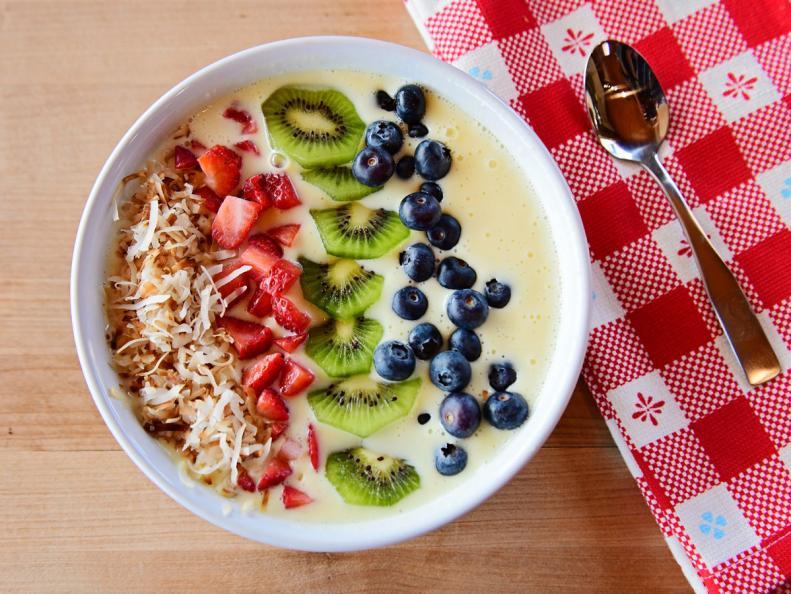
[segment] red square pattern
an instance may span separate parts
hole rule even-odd
[[[676,401],[689,419],[697,420],[712,412],[734,398],[743,394],[716,345],[711,343],[669,364],[660,373],[669,390],[673,393]]]
[[[495,39],[499,39],[510,36],[531,28],[536,27],[537,23],[524,0],[476,0],[484,17],[487,21]]]
[[[638,308],[668,292],[682,283],[657,244],[649,234],[623,248],[617,254],[602,261],[601,266],[604,273],[625,310],[630,311]]]
[[[654,2],[643,2],[637,3],[632,0],[595,0],[593,4],[593,10],[600,24],[610,38],[619,40],[623,42],[632,44],[663,27],[667,24],[661,12]]]
[[[714,104],[710,97],[698,79],[693,78],[678,85],[667,93],[667,99],[671,112],[670,126],[667,138],[675,150],[679,150],[695,140],[726,125],[725,121],[720,111]]]
[[[693,77],[694,73],[670,28],[665,27],[638,42],[635,47],[651,65],[665,91],[669,90],[675,86]]]
[[[556,80],[562,79],[564,75],[543,35],[539,28],[533,28],[513,36],[497,40],[497,45],[518,93],[523,94],[531,92]]]
[[[745,397],[740,396],[708,415],[691,423],[690,426],[700,441],[723,481],[728,481],[765,458],[774,454],[776,450],[758,418]]]
[[[672,154],[663,159],[664,166],[682,193],[690,207],[694,209],[701,205],[703,201],[698,195],[695,188],[691,182],[683,166],[679,160],[677,154]]]
[[[600,260],[646,235],[648,231],[625,183],[621,181],[605,188],[577,203],[594,259]]]
[[[653,368],[632,326],[625,319],[619,319],[592,330],[585,364],[586,381],[589,377],[600,393],[604,393],[650,372]]]
[[[688,289],[684,286],[679,286],[661,297],[632,312],[627,313],[627,319],[632,323],[654,366],[659,369],[689,352],[700,347],[711,339],[711,335],[700,313],[691,298]]]
[[[689,180],[700,200],[704,203],[739,184],[748,180],[752,176],[744,160],[731,130],[727,127],[722,127],[679,150],[675,154],[685,171]]]
[[[770,308],[791,296],[791,231],[785,229],[737,255],[735,259],[744,271],[764,307]]]
[[[720,482],[716,470],[707,456],[696,435],[688,427],[648,444],[640,450],[641,454],[661,485],[664,492],[675,506],[707,490]]]
[[[640,451],[632,448],[631,452],[635,461],[642,473],[642,478],[649,490],[657,505],[663,510],[667,510],[672,509],[672,503],[665,493],[654,473],[650,466],[643,456]]]
[[[791,76],[788,76],[788,56],[791,56],[791,36],[785,35],[772,40],[754,48],[753,53],[762,68],[771,80],[775,88],[777,88],[781,95],[786,95],[791,93]]]
[[[791,527],[791,473],[782,461],[776,456],[771,456],[740,474],[727,484],[728,490],[759,537],[766,538],[787,527]]]
[[[555,82],[533,92],[519,96],[516,109],[524,115],[544,143],[551,149],[567,141],[590,128],[590,124],[584,108],[573,91],[568,80],[560,79]]]
[[[785,590],[783,585],[784,577],[778,566],[770,557],[765,550],[755,547],[740,554],[724,563],[713,568],[713,576],[710,580],[709,592],[713,594],[788,594],[789,590]]]
[[[648,230],[652,232],[675,218],[669,202],[659,186],[649,175],[646,171],[642,169],[636,173],[627,177],[624,181],[629,189],[635,203]]]
[[[585,133],[577,136],[565,143],[555,148],[551,152],[563,174],[576,200],[579,201],[588,197],[602,189],[617,183],[621,179],[611,157],[597,145],[595,139],[589,134]],[[586,167],[579,167],[583,159]]]
[[[727,10],[721,4],[714,4],[696,11],[688,17],[676,23],[673,27],[674,32],[689,61],[697,72],[701,72],[742,52],[747,50],[747,45]],[[716,35],[712,35],[711,31],[716,31]]]
[[[786,578],[791,578],[791,529],[785,534],[776,540],[771,544],[767,546],[767,552],[772,559]]]
[[[783,340],[787,349],[791,350],[791,299],[779,304],[768,310],[768,314],[779,335]]]
[[[791,104],[787,104],[782,101],[778,101],[751,114],[732,124],[733,134],[745,160],[755,175],[768,170],[779,164],[791,159]]]
[[[723,332],[712,306],[702,282],[699,278],[695,278],[690,281],[686,285],[690,295],[713,339],[719,337]]]
[[[791,373],[787,372],[780,376],[750,392],[746,396],[752,408],[765,428],[775,446],[779,450],[791,444]]]
[[[492,41],[492,35],[483,15],[476,4],[468,0],[457,0],[449,4],[426,20],[425,24],[427,32],[434,42],[434,54],[445,61],[452,61],[464,54],[483,45]]]
[[[747,2],[743,0],[722,0],[722,4],[725,6],[750,47],[754,46],[789,32],[788,26],[791,21],[791,4],[784,0],[751,0]]]
[[[544,24],[558,19],[576,10],[589,0],[553,0],[548,2],[547,0],[526,0],[527,5],[539,24]]]
[[[760,186],[754,181],[750,180],[706,204],[706,210],[718,229],[720,235],[732,253],[737,254],[784,229],[785,225]]]

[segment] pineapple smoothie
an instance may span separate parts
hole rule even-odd
[[[178,453],[185,480],[207,483],[229,498],[228,513],[266,513],[322,522],[358,520],[403,512],[471,480],[507,439],[519,439],[553,354],[558,287],[555,275],[555,248],[543,214],[526,178],[504,145],[447,99],[403,81],[366,73],[330,71],[292,74],[261,81],[214,102],[189,119],[153,156],[150,166],[134,176],[121,209],[118,261],[107,282],[110,339],[122,385],[146,430]]]

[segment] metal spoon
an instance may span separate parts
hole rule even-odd
[[[780,371],[779,361],[737,281],[716,251],[698,223],[685,199],[659,159],[658,150],[667,133],[669,122],[669,112],[664,93],[652,69],[641,55],[629,45],[608,39],[595,47],[588,60],[586,70],[586,103],[593,126],[603,147],[616,158],[639,163],[653,176],[665,192],[691,246],[705,287],[723,331],[750,383],[755,386],[774,378]]]

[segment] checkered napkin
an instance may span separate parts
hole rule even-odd
[[[593,272],[593,322],[583,375],[629,467],[679,563],[695,589],[702,592],[791,592],[791,309],[791,4],[786,0],[474,0],[407,0],[407,6],[433,53],[485,83],[528,121],[554,156],[575,196],[589,241]],[[639,167],[613,160],[595,141],[583,105],[583,70],[590,48],[610,37],[633,44],[653,66],[667,94],[671,115],[671,129],[660,154],[715,246],[737,276],[782,362],[783,374],[762,387],[748,386],[716,321],[683,234],[658,186]]]

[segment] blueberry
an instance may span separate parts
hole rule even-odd
[[[466,261],[456,257],[451,256],[442,260],[439,265],[437,272],[437,278],[440,285],[446,288],[453,289],[466,289],[471,287],[475,284],[477,277],[475,270],[468,265]]]
[[[504,391],[517,380],[517,374],[509,362],[502,362],[500,363],[494,363],[490,365],[488,373],[488,379],[491,387],[497,391]]]
[[[414,327],[410,332],[408,338],[408,342],[414,353],[417,358],[423,360],[429,360],[441,350],[443,343],[443,338],[437,327],[430,323],[421,323]]]
[[[417,230],[427,230],[435,225],[439,220],[441,216],[441,211],[439,203],[433,196],[420,192],[415,192],[405,197],[402,201],[399,208],[399,216],[406,227]]]
[[[434,246],[442,250],[450,250],[458,243],[461,233],[461,226],[456,218],[447,214],[442,214],[437,224],[427,231],[427,236],[430,243]]]
[[[435,197],[438,202],[441,202],[443,198],[443,192],[441,188],[438,183],[432,182],[425,182],[420,185],[419,191],[429,194]]]
[[[414,124],[419,122],[424,116],[426,107],[425,97],[423,92],[417,85],[411,84],[402,87],[396,92],[395,99],[395,110],[398,116],[407,124]]]
[[[386,111],[395,111],[395,101],[386,91],[382,90],[378,90],[375,94],[376,101],[378,106],[382,109]]]
[[[445,145],[438,141],[432,140],[423,140],[417,147],[415,152],[416,166],[417,173],[426,180],[435,181],[444,177],[450,169],[452,160],[450,151]]]
[[[405,273],[410,279],[419,282],[425,281],[431,277],[434,271],[435,265],[435,257],[433,251],[428,245],[421,243],[417,243],[410,246],[399,255],[399,261],[402,266]]]
[[[435,453],[435,466],[437,471],[444,476],[450,476],[455,475],[463,471],[466,466],[468,457],[466,451],[459,446],[451,444],[447,444],[437,449]]]
[[[502,308],[506,306],[510,300],[511,296],[511,290],[509,286],[494,279],[492,279],[486,283],[484,291],[489,306],[495,308]]]
[[[428,305],[428,300],[422,291],[415,287],[408,286],[401,289],[394,294],[392,304],[393,311],[400,317],[409,320],[415,320],[419,318],[426,312]]]
[[[429,133],[428,128],[424,124],[420,123],[415,123],[417,124],[410,125],[408,129],[408,135],[413,138],[420,138],[424,137]]]
[[[414,174],[415,168],[415,160],[413,156],[406,155],[401,158],[396,165],[395,172],[397,176],[401,179],[409,179]]]
[[[387,151],[382,148],[376,147],[366,147],[357,154],[352,165],[352,171],[355,178],[361,183],[368,186],[374,187],[383,185],[393,174],[395,166],[392,156]]]
[[[447,313],[450,320],[457,326],[461,328],[472,329],[479,327],[486,321],[489,309],[485,299],[483,295],[476,291],[471,289],[461,289],[453,292],[449,298],[447,304]]]
[[[365,134],[365,141],[367,146],[383,148],[391,154],[397,153],[401,148],[403,144],[403,136],[400,128],[393,122],[380,120],[372,123],[367,127]]]
[[[480,406],[474,397],[466,393],[452,393],[445,397],[441,404],[439,409],[440,421],[444,429],[451,435],[458,438],[466,438],[472,435],[480,425],[481,415]]]
[[[469,362],[461,354],[456,351],[445,351],[438,354],[431,360],[429,368],[429,375],[431,380],[434,385],[443,391],[448,392],[458,392],[468,385],[471,377],[471,367]]]
[[[391,340],[383,343],[379,344],[375,350],[373,360],[376,371],[383,379],[394,381],[399,381],[407,379],[414,371],[416,363],[415,357],[409,346],[400,341],[395,340]]]
[[[516,393],[500,391],[493,394],[487,398],[483,408],[483,415],[490,424],[499,429],[514,429],[520,426],[527,419],[529,412],[528,404],[522,396]]]
[[[474,331],[461,328],[457,328],[451,335],[449,339],[449,348],[459,352],[469,361],[475,361],[480,357],[482,350],[480,339]]]

